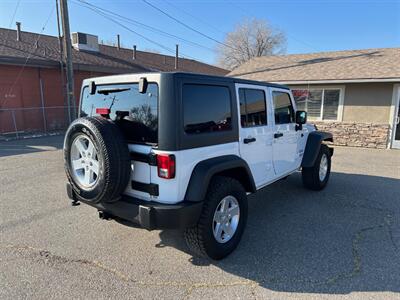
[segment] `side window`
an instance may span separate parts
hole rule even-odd
[[[285,92],[275,91],[273,93],[273,99],[275,115],[275,123],[278,124],[284,124],[293,123],[294,121],[294,111],[290,98],[289,94]]]
[[[266,102],[264,90],[254,89],[240,88],[239,91],[240,111],[241,117],[241,123],[242,127],[249,127],[265,125],[267,124],[266,109]]]
[[[193,134],[231,130],[232,126],[231,98],[229,88],[225,86],[204,85],[198,84],[185,84],[184,83],[182,93],[184,127],[185,132],[189,134]]]

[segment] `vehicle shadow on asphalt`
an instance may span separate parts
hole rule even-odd
[[[51,151],[62,149],[63,145],[63,135],[58,135],[56,136],[51,136],[19,140],[5,141],[0,141],[0,158],[3,157],[23,154],[27,154],[36,152]]]
[[[296,174],[285,180],[275,183],[249,198],[249,216],[246,230],[241,242],[235,252],[222,261],[211,261],[207,259],[192,257],[190,262],[196,265],[214,265],[231,274],[256,282],[261,286],[273,290],[290,292],[346,294],[355,291],[389,291],[400,292],[400,232],[399,179],[354,174],[332,173],[330,182],[325,190],[318,192],[309,191],[302,187],[300,175]],[[180,232],[167,230],[160,233],[160,242],[157,247],[170,246],[189,253]]]

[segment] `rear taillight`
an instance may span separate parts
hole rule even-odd
[[[164,154],[158,154],[157,156],[157,160],[158,176],[162,178],[169,179],[171,179],[175,177],[175,170],[176,166],[175,163],[175,157],[174,155]]]
[[[110,113],[110,109],[108,108],[96,108],[96,114],[98,114],[104,117],[108,117]]]

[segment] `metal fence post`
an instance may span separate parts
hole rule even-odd
[[[10,108],[0,109],[0,136],[14,136],[18,139],[39,133],[57,132],[66,129],[68,126],[65,121],[65,106],[40,106],[36,107]],[[48,110],[54,110],[54,114],[49,115]],[[9,114],[11,114],[11,120],[10,118]]]
[[[10,111],[12,112],[12,117],[15,131],[16,135],[17,140],[19,137],[18,130],[15,117],[15,112],[14,110]]]
[[[47,133],[47,123],[45,109],[44,102],[43,87],[43,83],[41,78],[39,79],[40,89],[40,96],[41,100],[42,112],[43,121],[44,129],[45,133]]]

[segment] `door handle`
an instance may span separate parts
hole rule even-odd
[[[275,133],[274,136],[274,138],[279,138],[283,136],[283,133]]]
[[[244,138],[243,142],[246,144],[248,144],[256,141],[256,138],[252,137],[253,138]]]

